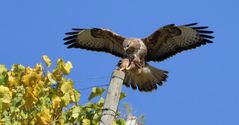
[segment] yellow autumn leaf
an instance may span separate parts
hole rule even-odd
[[[38,100],[38,99],[33,93],[33,88],[32,87],[28,87],[27,86],[26,91],[23,97],[24,97],[25,102],[25,106],[27,109],[31,108],[35,105]]]
[[[61,97],[62,103],[63,101],[63,106],[67,106],[70,102],[71,104],[71,98],[69,93],[66,93],[66,95],[65,93],[63,97]]]
[[[58,119],[58,124],[61,125],[65,125],[65,121],[63,116],[60,116]]]
[[[35,68],[34,66],[34,71],[38,73],[39,74],[44,73],[42,72],[43,70],[42,65],[40,64],[36,64]]]
[[[12,98],[12,94],[8,87],[6,87],[2,85],[0,85],[0,98],[1,102],[6,103],[4,104],[9,104],[10,103]]]
[[[47,55],[43,55],[42,58],[45,63],[47,66],[48,67],[50,67],[52,63],[48,56]]]
[[[78,103],[79,99],[80,101],[80,96],[81,96],[80,92],[79,92],[76,90],[74,90],[74,92],[71,96],[72,101],[76,103]]]
[[[57,60],[57,66],[59,67],[63,65],[64,65],[64,60],[60,58],[60,59]]]
[[[35,74],[31,68],[29,67],[27,67],[24,72],[21,80],[22,82],[25,86],[29,86],[31,81],[31,80],[35,80],[32,78]]]
[[[25,69],[24,75],[23,75],[21,80],[24,85],[27,86],[30,84],[30,79],[32,75],[32,72],[30,68],[26,68],[26,71]]]
[[[19,83],[14,75],[14,73],[12,72],[7,72],[7,83],[8,87],[13,87],[18,85]]]
[[[50,124],[51,116],[50,110],[46,108],[44,108],[38,115],[37,121],[39,125],[49,125]]]
[[[60,108],[61,98],[59,96],[55,95],[54,97],[53,95],[52,104],[54,110],[55,110],[59,108]]]
[[[32,118],[34,119],[28,120],[30,121],[29,124],[32,125],[36,124],[37,122],[37,117]]]
[[[51,74],[48,70],[46,77],[45,78],[46,82],[50,85],[56,84],[56,82],[53,78],[52,72]]]
[[[61,80],[62,75],[65,74],[65,75],[69,74],[72,67],[72,65],[70,61],[69,61],[65,63],[63,59],[58,59],[57,62],[57,66],[53,71],[53,78],[58,81]]]
[[[69,61],[65,62],[67,63],[61,68],[63,68],[63,72],[65,75],[69,74],[72,68],[73,67],[71,62]]]
[[[72,109],[72,116],[73,118],[77,118],[80,114],[79,113],[81,112],[81,108],[76,106],[75,105]]]
[[[106,90],[97,88],[92,89],[91,99],[99,95],[99,101],[95,102],[95,101],[87,103],[83,105],[79,103],[81,93],[74,88],[72,80],[66,78],[65,75],[69,74],[71,70],[72,66],[71,62],[64,62],[62,58],[57,61],[57,65],[52,72],[43,70],[42,64],[37,64],[34,68],[26,67],[19,64],[14,64],[9,72],[5,67],[0,64],[0,83],[5,83],[0,85],[0,110],[5,113],[1,120],[0,117],[0,124],[21,124],[25,125],[29,124],[44,125],[55,125],[74,124],[89,125],[94,124],[99,124],[103,106],[104,102],[104,98],[100,96]],[[45,63],[48,63],[50,59],[45,57]],[[117,125],[123,125],[117,121]],[[49,59],[47,62],[47,58]]]
[[[22,79],[21,78],[22,83],[26,86],[31,86],[35,84],[37,84],[37,83],[42,77],[43,73],[40,65],[37,64],[35,68],[36,69],[32,69],[29,67],[27,67],[23,74]]]
[[[36,95],[36,97],[40,94],[43,89],[47,89],[46,88],[44,85],[45,83],[41,80],[37,81],[37,82],[33,87],[33,93],[35,97]]]
[[[29,121],[25,119],[26,120],[22,120],[21,122],[21,125],[28,125],[29,123]]]
[[[62,73],[60,69],[59,68],[55,68],[57,69],[54,69],[52,75],[54,79],[54,80],[59,81],[61,80],[63,74]]]
[[[63,79],[61,85],[60,89],[63,94],[68,93],[73,93],[74,88],[73,90],[73,84],[72,80],[69,80]]]

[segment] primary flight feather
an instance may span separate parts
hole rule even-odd
[[[118,65],[120,70],[125,70],[125,78],[123,84],[128,87],[130,86],[134,89],[138,89],[141,91],[151,91],[157,89],[157,85],[162,85],[162,82],[166,80],[168,71],[166,71],[155,68],[146,63],[152,61],[162,61],[176,54],[185,50],[189,50],[212,42],[210,39],[215,38],[210,35],[214,31],[208,31],[206,26],[197,26],[196,27],[197,23],[188,24],[179,26],[177,26],[174,24],[167,25],[160,28],[147,37],[145,38],[126,38],[122,36],[107,29],[98,28],[86,29],[82,29],[74,28],[72,32],[65,33],[69,36],[63,39],[67,42],[63,43],[69,46],[66,48],[78,48],[109,53],[122,58]]]

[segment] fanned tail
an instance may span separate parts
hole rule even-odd
[[[123,84],[127,86],[128,87],[132,86],[131,87],[136,90],[137,88],[140,91],[149,92],[153,90],[157,89],[157,85],[162,85],[165,80],[166,82],[167,76],[168,78],[167,73],[169,72],[162,70],[158,69],[148,64],[146,64],[144,68],[143,68],[141,72],[137,70],[127,70],[126,69],[125,74],[126,72],[125,77]]]

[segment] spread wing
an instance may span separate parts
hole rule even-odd
[[[69,46],[66,48],[78,48],[95,51],[100,51],[110,53],[114,55],[122,58],[126,56],[126,54],[123,48],[122,44],[125,38],[107,29],[94,28],[90,29],[83,29],[73,28],[72,31],[65,34],[69,36],[63,39],[67,41],[64,44]]]
[[[205,26],[197,27],[194,26],[198,24],[196,23],[191,23],[193,24],[189,24],[180,26],[176,26],[173,24],[168,25],[161,28],[156,31],[152,34],[146,38],[142,39],[147,47],[148,49],[147,61],[161,61],[170,57],[176,54],[185,50],[189,50],[200,46],[208,43],[212,43],[211,39],[215,37],[208,35],[214,32],[206,30],[208,27]]]

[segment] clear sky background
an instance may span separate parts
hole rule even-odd
[[[109,82],[109,78],[119,59],[109,54],[92,52],[78,49],[67,49],[63,44],[64,33],[69,31],[74,27],[81,27],[86,28],[99,27],[108,28],[126,37],[145,37],[161,26],[173,23],[180,25],[189,23],[198,22],[202,25],[208,25],[215,33],[214,44],[210,44],[197,49],[181,53],[163,62],[155,63],[150,63],[154,66],[169,71],[169,77],[167,82],[156,91],[149,93],[140,93],[129,88],[123,87],[123,91],[127,93],[127,98],[122,101],[120,105],[121,109],[124,102],[131,104],[134,110],[135,115],[145,114],[145,125],[239,125],[239,65],[239,49],[238,51],[239,42],[237,38],[239,26],[238,8],[239,4],[238,0],[201,0],[197,1],[189,0],[167,0],[163,1],[157,0],[83,0],[42,0],[38,1],[28,0],[0,0],[0,63],[9,67],[16,62],[24,65],[33,67],[36,63],[41,62],[41,56],[44,54],[48,55],[54,62],[60,57],[72,61],[74,67],[69,77],[75,81],[75,87],[79,89],[90,86],[105,84]],[[82,91],[81,104],[85,103],[90,90]]]

